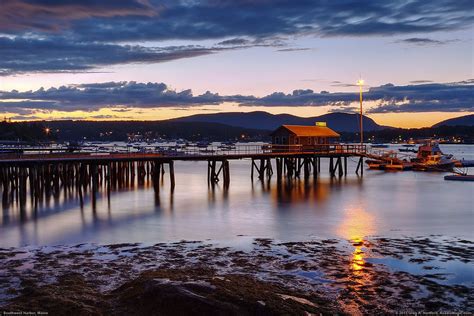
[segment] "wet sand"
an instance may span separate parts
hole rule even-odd
[[[474,281],[473,277],[474,241],[436,236],[389,238],[376,237],[350,241],[331,239],[284,243],[269,239],[253,239],[239,235],[246,242],[231,247],[199,241],[183,241],[174,243],[97,245],[83,244],[74,246],[32,247],[0,249],[0,311],[43,311],[51,314],[92,315],[148,315],[152,314],[197,315],[259,315],[358,314],[434,312],[474,313]]]

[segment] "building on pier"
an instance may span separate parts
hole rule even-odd
[[[300,145],[304,146],[323,145],[334,143],[335,139],[341,137],[338,133],[326,126],[325,122],[318,122],[313,126],[291,125],[282,125],[270,134],[272,138],[272,144],[279,145]]]

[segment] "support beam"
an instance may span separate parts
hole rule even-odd
[[[329,168],[330,176],[333,177],[335,176],[334,166],[334,162],[332,157],[330,157],[330,161]]]
[[[169,162],[170,183],[171,185],[171,192],[173,192],[175,187],[175,183],[174,166],[174,162],[175,161],[171,160]]]
[[[342,177],[344,173],[343,170],[342,159],[340,156],[338,159],[337,165],[338,163],[338,172],[339,177]]]
[[[344,157],[344,173],[347,177],[347,157]]]

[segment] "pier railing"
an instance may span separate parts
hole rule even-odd
[[[195,157],[239,157],[243,157],[255,155],[293,155],[304,154],[327,155],[365,155],[367,151],[366,145],[352,144],[329,144],[307,145],[247,144],[226,145],[222,144],[220,145],[197,146],[199,145],[183,146],[175,145],[167,146],[142,147],[141,150],[129,151],[122,151],[118,152],[113,150],[105,151],[86,151],[84,150],[72,153],[65,152],[43,153],[8,153],[0,154],[0,162],[3,160],[33,160],[62,159],[66,160],[71,159],[97,160],[110,158],[117,159],[132,159],[136,158],[143,159],[149,158],[168,157],[175,159],[182,157],[188,159]]]
[[[209,146],[205,148],[193,147],[187,147],[183,149],[171,150],[165,150],[163,153],[168,155],[173,154],[178,155],[182,154],[199,156],[206,155],[212,156],[219,155],[241,155],[264,154],[347,154],[352,154],[357,155],[366,153],[366,145],[340,144],[329,144],[307,145],[279,145],[275,144],[249,145],[239,145],[230,147],[220,146]]]

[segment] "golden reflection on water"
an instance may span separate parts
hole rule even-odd
[[[354,247],[351,256],[351,270],[355,277],[365,277],[364,272],[366,253],[362,250],[366,243],[366,237],[376,233],[376,225],[374,216],[371,213],[367,212],[363,206],[359,205],[360,206],[350,206],[345,211],[344,218],[337,230],[338,235],[350,241]]]
[[[362,270],[365,263],[364,257],[364,253],[361,248],[363,247],[361,246],[355,246],[355,248],[352,255],[352,270],[356,272]],[[356,240],[352,241],[358,243],[359,241]],[[363,242],[361,241],[360,241],[361,244]]]

